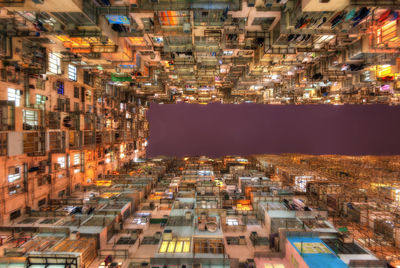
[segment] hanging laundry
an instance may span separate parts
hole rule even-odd
[[[354,8],[348,12],[345,18],[345,21],[349,21],[350,20],[354,17],[356,13],[356,9]]]
[[[398,19],[399,17],[399,13],[396,11],[391,11],[391,13],[388,18],[389,21],[393,21]]]
[[[391,14],[391,10],[386,10],[388,11],[383,12],[380,17],[379,16],[378,22],[381,23],[387,20],[390,14]]]
[[[358,25],[361,21],[369,15],[370,11],[371,10],[365,7],[364,7],[362,8],[361,8],[357,15],[352,19],[354,21],[353,26],[354,27]]]
[[[321,20],[321,23],[316,27],[319,28],[327,21],[327,20],[326,16],[325,18],[324,16]]]

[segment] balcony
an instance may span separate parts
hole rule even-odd
[[[65,132],[49,132],[49,147],[51,152],[54,153],[65,153]]]
[[[15,107],[13,103],[14,102],[6,101],[0,101],[0,131],[15,130]]]
[[[69,134],[69,148],[72,149],[81,149],[82,143],[82,132],[78,131],[70,131]]]
[[[45,133],[43,132],[29,132],[23,134],[23,152],[27,154],[29,156],[44,156],[46,155],[45,148]]]

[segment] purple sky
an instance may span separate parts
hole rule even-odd
[[[225,104],[196,105],[192,104],[152,104],[147,114],[150,126],[150,135],[147,153],[149,157],[161,155],[174,156],[185,156],[206,155],[212,157],[217,157],[227,155],[244,155],[266,153],[288,153],[366,155],[387,155],[400,154],[400,106],[374,105],[299,105]]]

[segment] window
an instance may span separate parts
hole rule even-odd
[[[14,101],[16,107],[18,107],[20,106],[21,96],[22,95],[20,90],[12,89],[13,88],[8,88],[8,101]]]
[[[14,166],[16,167],[9,167],[8,172],[8,181],[11,183],[16,181],[20,179],[21,177],[20,167],[18,166]]]
[[[232,56],[233,55],[233,51],[229,50],[230,51],[223,51],[223,56]]]
[[[10,220],[12,220],[16,219],[21,216],[21,210],[19,209],[15,211],[10,213]]]
[[[74,98],[79,98],[79,87],[74,87]]]
[[[65,146],[65,136],[64,132],[60,132],[56,131],[57,132],[49,132],[49,147],[50,151],[55,153],[59,152],[60,153],[64,152]]]
[[[93,80],[92,76],[88,71],[84,71],[84,75],[83,80],[84,78],[84,84],[86,84],[90,86],[94,85],[93,84]]]
[[[193,249],[195,254],[199,253],[214,254],[225,254],[224,246],[224,242],[220,239],[210,239],[200,238],[194,240],[194,245]]]
[[[191,242],[189,237],[181,237],[179,238],[173,238],[173,240],[169,241],[163,240],[160,247],[159,252],[162,253],[186,253],[190,252],[190,246]]]
[[[60,168],[65,168],[65,157],[58,157],[57,162]]]
[[[38,113],[38,111],[28,110],[23,110],[23,128],[24,130],[28,130],[37,129],[39,124]]]
[[[69,64],[68,67],[68,78],[73,81],[77,81],[77,70],[76,66]]]
[[[44,198],[38,201],[38,207],[44,206],[46,203],[46,198]]]
[[[15,108],[14,104],[11,103],[13,102],[3,101],[0,100],[0,131],[14,130],[15,128]]]
[[[86,90],[85,94],[86,96],[86,101],[90,102],[92,99],[92,94],[91,90]]]
[[[75,155],[74,153],[73,162],[74,165],[79,165],[80,163],[80,155],[81,154],[77,153]]]
[[[53,53],[50,53],[49,56],[49,71],[55,74],[60,74],[61,72],[61,61],[59,56]]]
[[[39,177],[38,180],[38,185],[39,187],[43,185],[45,185],[51,182],[48,181],[52,178],[44,176],[43,177]]]
[[[9,186],[8,191],[8,192],[10,196],[18,193],[21,193],[21,189],[22,189],[20,184],[17,184]]]
[[[226,221],[227,225],[233,226],[237,226],[238,224],[238,220],[235,218],[227,218]]]
[[[36,155],[40,155],[44,153],[45,143],[45,136],[41,135],[41,133],[37,132],[31,132],[29,133],[24,133],[24,153],[26,153],[31,156]]]
[[[58,194],[59,199],[60,198],[64,197],[65,193],[65,190],[60,191]]]
[[[7,133],[0,133],[0,156],[4,156],[7,155]]]
[[[136,217],[134,218],[132,223],[134,224],[141,225],[145,225],[147,222],[147,217]]]
[[[57,81],[55,84],[55,88],[53,89],[57,90],[57,93],[61,95],[64,95],[64,82],[60,81]]]
[[[36,94],[36,104],[41,105],[45,105],[45,100],[46,102],[47,97],[39,94]]]

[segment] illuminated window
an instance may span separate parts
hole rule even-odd
[[[14,89],[10,88],[8,88],[8,101],[14,101],[16,107],[18,107],[20,106],[21,96],[21,91],[19,90]]]
[[[69,64],[68,67],[68,78],[73,81],[77,81],[77,68],[73,65]]]
[[[79,165],[80,163],[80,155],[81,154],[78,153],[74,154],[73,163],[75,165]]]
[[[147,223],[147,218],[145,217],[137,217],[133,219],[133,224],[144,225]]]
[[[46,98],[47,97],[39,94],[36,94],[36,104],[41,105],[45,105]]]
[[[53,53],[49,53],[49,71],[55,74],[61,74],[61,61],[59,56]]]
[[[162,241],[159,251],[161,253],[186,253],[190,252],[190,238],[174,238],[173,240],[169,241]]]
[[[295,179],[295,190],[301,192],[305,192],[306,190],[307,181],[308,182],[310,181],[314,178],[311,176],[296,176]]]
[[[13,184],[15,185],[11,185],[8,189],[8,192],[10,196],[21,192],[21,188],[22,189],[20,184]]]
[[[23,110],[23,128],[24,130],[28,130],[37,129],[37,128],[39,124],[38,111],[28,110]]]
[[[20,179],[21,177],[20,167],[16,166],[14,167],[10,167],[8,170],[8,181],[11,183],[16,181]]]
[[[58,163],[60,168],[65,168],[65,157],[58,157],[57,162]]]
[[[227,225],[234,226],[235,226],[239,225],[238,220],[235,218],[227,218],[226,221]]]

